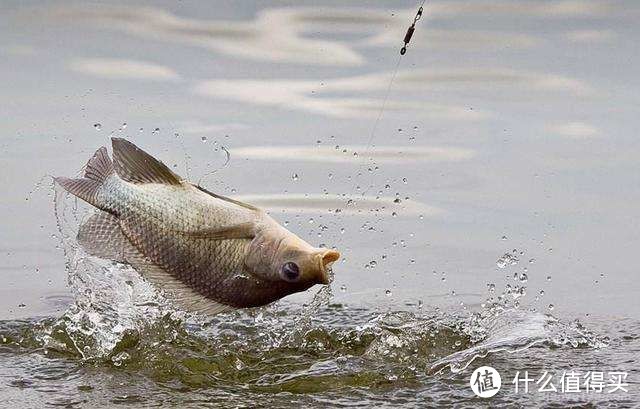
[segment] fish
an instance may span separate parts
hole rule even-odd
[[[84,178],[54,177],[55,182],[68,192],[95,207],[95,211],[78,229],[77,242],[88,255],[129,265],[150,282],[160,288],[168,300],[184,309],[212,315],[237,309],[263,306],[293,293],[305,291],[316,284],[329,285],[332,264],[341,257],[336,249],[316,248],[285,228],[263,210],[249,204],[211,192],[182,178],[161,162],[129,141],[122,138],[112,138],[112,159],[104,146],[99,148],[85,166]]]

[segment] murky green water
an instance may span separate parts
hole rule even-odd
[[[383,313],[336,304],[324,304],[305,311],[285,305],[248,313],[233,314],[211,320],[195,322],[168,313],[153,319],[140,318],[136,324],[116,328],[74,308],[61,319],[50,318],[3,322],[0,326],[2,365],[2,393],[5,405],[91,407],[123,403],[146,407],[174,404],[191,407],[202,405],[232,407],[337,406],[403,406],[484,405],[470,393],[468,386],[469,370],[461,370],[473,357],[494,349],[501,350],[476,359],[471,366],[490,365],[509,377],[519,371],[612,369],[633,367],[640,349],[638,322],[627,322],[614,329],[601,322],[597,329],[614,335],[616,341],[603,341],[574,324],[559,324],[551,317],[516,311],[508,311],[494,315],[480,323],[438,312],[413,308],[402,311]],[[513,385],[505,384],[501,393],[486,405],[506,404],[527,406],[554,403],[563,408],[572,402],[593,403],[605,407],[625,407],[638,399],[637,392],[606,394],[514,394]],[[503,329],[498,339],[489,332],[497,322]],[[638,376],[634,369],[629,376]]]

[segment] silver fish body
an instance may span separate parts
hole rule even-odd
[[[211,313],[237,308],[262,306],[294,292],[303,291],[318,283],[327,284],[330,265],[340,256],[336,251],[314,248],[287,230],[260,209],[207,191],[181,179],[160,162],[126,140],[113,138],[114,162],[110,161],[105,149],[101,148],[87,164],[85,178],[79,179],[56,178],[57,182],[70,192],[101,209],[81,226],[77,239],[89,254],[130,264],[144,276],[164,289],[171,299],[187,309]]]

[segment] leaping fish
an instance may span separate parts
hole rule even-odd
[[[75,179],[59,177],[53,179],[67,191],[99,209],[79,229],[77,240],[88,254],[130,265],[147,279],[161,288],[169,299],[186,309],[211,314],[242,308],[262,306],[293,293],[304,291],[316,284],[329,284],[329,268],[341,256],[336,250],[315,248],[279,224],[262,210],[249,204],[216,194],[183,179],[162,163],[127,140],[112,137],[113,161],[109,156],[106,148],[102,146],[86,164],[84,178]]]

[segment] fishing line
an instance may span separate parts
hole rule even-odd
[[[373,185],[373,181],[375,169],[375,162],[373,159],[373,142],[377,128],[386,106],[391,89],[397,75],[402,58],[401,54],[398,59],[381,106],[371,131],[367,144],[365,146],[365,151],[368,152],[368,160],[370,160],[372,166],[370,179],[361,195],[364,196]],[[358,170],[358,175],[362,175],[364,155]]]
[[[402,58],[406,53],[408,46],[415,31],[415,24],[422,18],[424,5],[427,0],[422,0],[419,6],[413,22],[407,31],[403,40],[404,44],[400,50],[400,55],[397,61],[379,111],[369,136],[367,144],[365,146],[365,151],[368,152],[368,158],[372,163],[371,176],[367,185],[361,194],[361,197],[365,195],[373,185],[373,180],[375,177],[375,160],[373,160],[373,143],[378,126],[384,112],[392,87],[397,75]],[[364,155],[360,161],[357,174],[358,178],[362,174],[364,158]],[[359,186],[354,185],[354,191]]]
[[[367,148],[371,145],[380,120],[385,109],[391,89],[397,75],[398,70],[402,59],[402,55],[400,55],[396,64],[390,81],[388,85],[384,99],[375,121],[372,129],[367,143]]]

